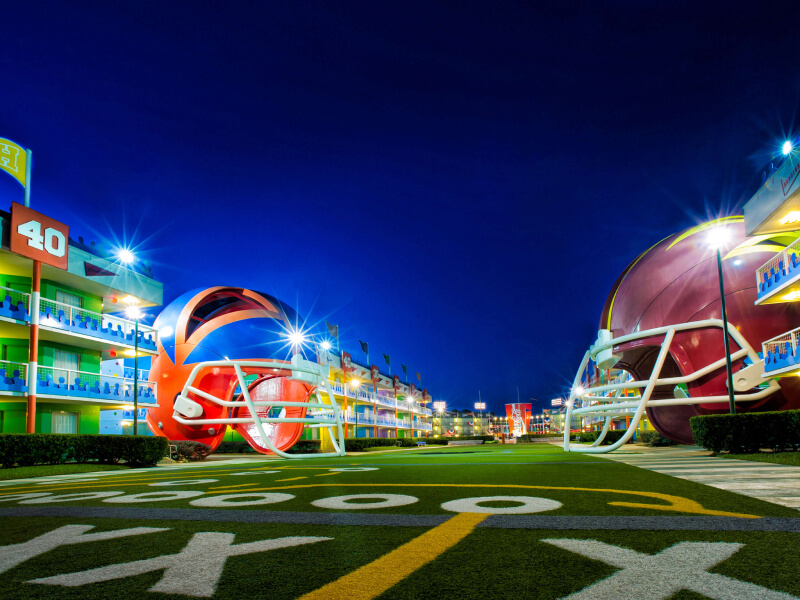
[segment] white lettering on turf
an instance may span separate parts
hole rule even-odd
[[[39,536],[27,542],[0,547],[0,573],[3,573],[29,559],[47,552],[59,546],[106,540],[136,535],[159,532],[169,530],[164,528],[141,527],[88,534],[84,534],[95,527],[92,525],[67,525]]]
[[[195,534],[180,553],[72,573],[33,580],[29,583],[59,585],[71,587],[118,579],[155,571],[164,570],[163,577],[148,591],[178,594],[197,597],[212,597],[228,557],[249,554],[329,540],[327,537],[287,537],[233,545],[234,533],[203,532]]]
[[[522,496],[489,496],[454,500],[443,503],[440,507],[445,510],[462,513],[464,512],[496,514],[527,514],[554,510],[561,507],[562,503],[546,498]],[[485,507],[479,505],[488,502],[510,502],[519,503],[521,506],[501,507]]]
[[[745,545],[737,543],[709,542],[681,542],[654,555],[649,555],[594,540],[564,539],[543,539],[546,543],[623,569],[608,577],[564,598],[563,600],[665,600],[681,590],[690,590],[716,600],[736,600],[746,598],[757,598],[761,600],[800,600],[794,596],[718,574],[709,573],[708,570],[727,559]]]
[[[396,507],[411,504],[418,502],[418,498],[409,495],[391,494],[357,494],[353,495],[338,496],[316,500],[310,503],[319,508],[342,510],[354,510]],[[361,500],[374,500],[371,502],[361,502]]]
[[[232,507],[269,504],[281,502],[293,499],[295,496],[290,494],[274,493],[234,493],[225,495],[209,496],[190,501],[189,505],[204,507]]]

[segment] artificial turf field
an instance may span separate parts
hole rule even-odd
[[[774,600],[800,598],[800,513],[792,509],[596,457],[566,453],[554,445],[442,447],[299,461],[268,461],[117,471],[0,484],[0,598],[252,598],[321,600],[522,598],[600,600],[696,599],[702,598]]]

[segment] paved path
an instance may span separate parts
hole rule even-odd
[[[603,458],[616,461],[737,493],[792,508],[800,509],[800,467],[742,460],[727,459],[710,456],[709,452],[696,446],[687,446],[656,448],[637,446],[628,446],[616,452],[602,455]]]

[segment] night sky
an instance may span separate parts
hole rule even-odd
[[[796,2],[745,3],[669,2],[669,10],[646,2],[343,2],[17,2],[3,4],[0,52],[0,134],[34,150],[31,207],[69,224],[73,237],[133,244],[165,285],[165,303],[190,288],[235,284],[275,294],[313,319],[339,323],[343,347],[359,357],[358,338],[369,342],[372,362],[383,366],[382,353],[391,354],[393,373],[405,362],[434,396],[452,407],[469,407],[480,393],[495,410],[517,395],[546,402],[564,392],[585,349],[595,339],[602,305],[615,278],[638,253],[670,234],[713,216],[738,212],[754,189],[757,169],[792,131],[800,97],[799,10]],[[23,197],[19,184],[0,176],[0,208]]]

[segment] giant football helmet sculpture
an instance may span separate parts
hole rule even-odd
[[[793,409],[800,408],[800,381],[795,377],[778,380],[764,377],[764,364],[760,353],[762,342],[800,325],[800,308],[791,304],[753,305],[757,297],[756,270],[797,237],[797,233],[746,238],[743,217],[728,217],[670,236],[643,253],[629,265],[615,283],[603,308],[598,338],[584,356],[570,392],[565,419],[564,450],[597,453],[615,450],[630,439],[645,411],[653,427],[665,437],[683,443],[693,443],[689,420],[692,416],[727,412],[729,403],[716,252],[707,245],[710,229],[724,226],[729,236],[722,257],[736,408],[739,412]],[[570,447],[569,438],[571,416],[606,418],[601,437],[592,447]],[[622,439],[608,446],[599,445],[614,417],[627,417],[630,422]]]
[[[191,440],[218,447],[229,425],[258,452],[294,458],[308,455],[285,453],[300,437],[304,427],[325,428],[329,432],[334,452],[314,456],[344,455],[344,441],[339,409],[328,384],[328,367],[317,364],[314,343],[299,331],[300,320],[293,309],[269,295],[236,287],[214,287],[187,292],[165,307],[154,324],[158,332],[158,354],[151,366],[151,379],[157,382],[157,407],[148,409],[147,422],[152,431],[171,440]]]

